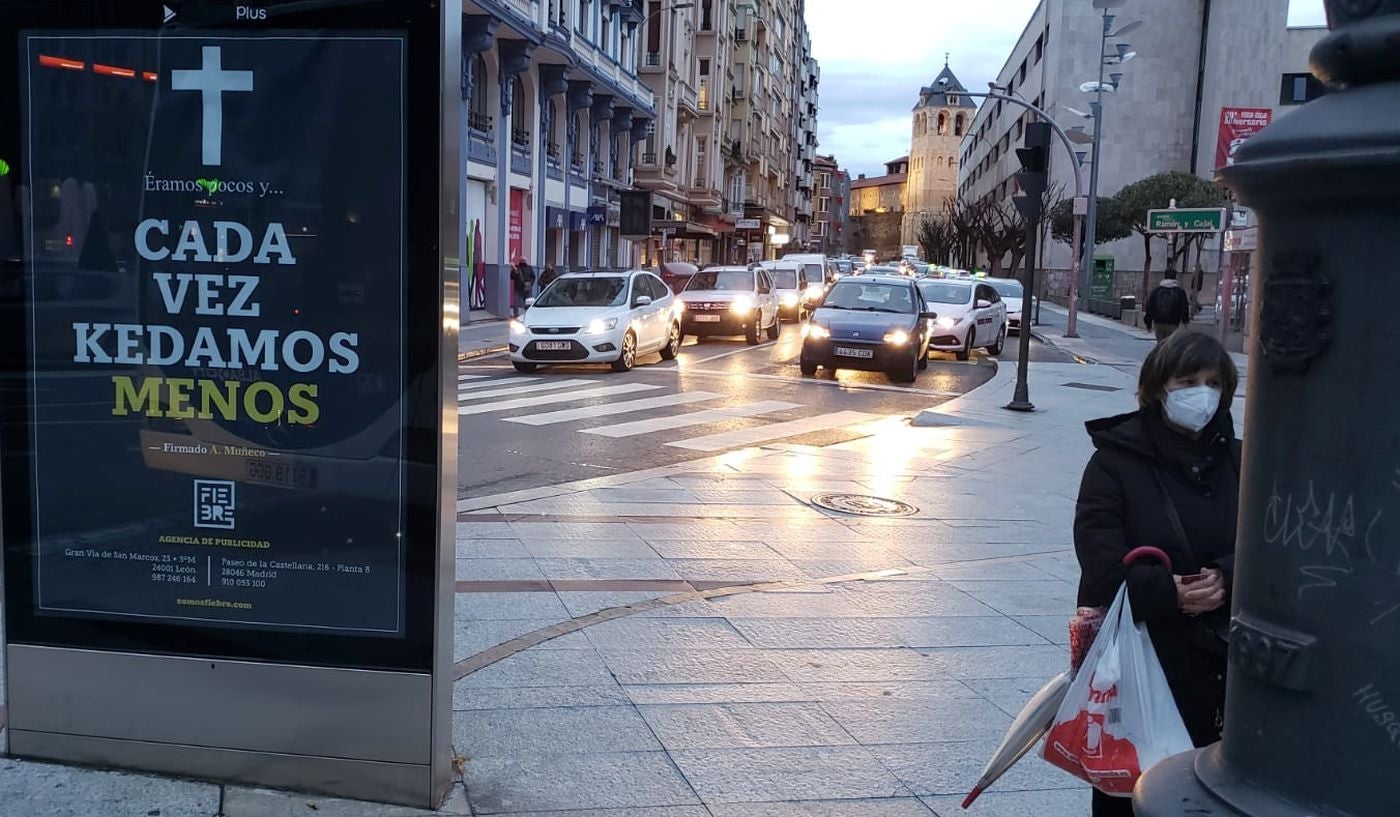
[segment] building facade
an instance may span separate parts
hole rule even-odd
[[[867,178],[863,173],[850,182],[849,243],[852,252],[859,253],[872,249],[880,259],[898,258],[900,254],[903,223],[906,209],[906,194],[909,169],[909,156],[903,156],[885,163],[886,173],[881,176]]]
[[[633,265],[637,262],[638,249],[620,235],[618,190],[627,189],[633,168],[633,149],[657,114],[654,94],[638,77],[638,25],[646,18],[639,0],[465,0],[463,22],[463,94],[465,98],[462,229],[465,239],[461,269],[464,304],[474,313],[509,314],[512,295],[508,275],[509,265],[523,259],[538,271],[549,264],[559,270]]]
[[[1215,169],[1221,117],[1224,108],[1268,109],[1275,118],[1315,93],[1306,81],[1308,52],[1327,30],[1287,27],[1287,4],[1276,0],[1239,0],[1229,3],[1189,0],[1169,3],[1132,0],[1114,10],[1114,29],[1140,19],[1144,24],[1125,38],[1136,55],[1129,63],[1105,67],[1105,82],[1121,73],[1117,92],[1104,95],[1099,196],[1109,197],[1126,185],[1160,172],[1183,171],[1211,179]],[[1077,0],[1042,0],[999,74],[997,83],[1054,115],[1062,127],[1093,124],[1075,112],[1087,112],[1093,96],[1080,91],[1080,84],[1096,81],[1104,12]],[[1016,105],[989,101],[979,108],[961,145],[957,195],[966,200],[990,199],[1001,201],[1017,193],[1013,175],[1020,169],[1013,150],[1023,144],[1024,128],[1034,117]],[[1136,236],[1097,247],[1096,255],[1114,258],[1120,294],[1136,293],[1145,259],[1142,237]],[[1053,297],[1065,293],[1071,248],[1047,238],[1041,242],[1041,267],[1048,272],[1047,290]],[[1074,190],[1073,165],[1057,142],[1050,151],[1050,184],[1072,197]],[[1214,298],[1217,252],[1206,252],[1201,260],[1206,273],[1205,298]],[[1154,245],[1153,270],[1165,268],[1165,241]],[[1083,179],[1087,188],[1093,149],[1084,145]]]
[[[905,196],[905,213],[901,226],[902,244],[916,244],[920,225],[925,218],[943,213],[945,202],[957,195],[960,145],[976,111],[976,106],[964,87],[946,63],[932,84],[921,89],[918,102],[913,109],[911,145]]]
[[[797,69],[796,106],[790,125],[792,138],[796,147],[792,154],[790,173],[794,183],[791,198],[794,217],[793,250],[814,251],[816,244],[812,235],[815,211],[814,180],[816,153],[818,142],[816,129],[819,94],[820,71],[818,63],[813,57],[810,33],[803,23],[795,38],[795,65]],[[797,0],[797,11],[800,20],[803,16],[806,0]]]
[[[849,229],[848,203],[850,194],[850,179],[848,174],[840,168],[834,156],[817,155],[813,161],[816,204],[813,211],[810,242],[812,251],[828,255],[834,255],[851,252],[847,244]]]

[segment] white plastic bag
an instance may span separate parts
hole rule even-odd
[[[1086,781],[1106,794],[1129,797],[1140,775],[1160,760],[1193,748],[1145,626],[1134,623],[1125,585],[1120,589],[1095,640],[1055,716],[1044,745],[1043,756],[1050,763]]]

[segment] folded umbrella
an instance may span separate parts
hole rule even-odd
[[[962,808],[966,809],[989,787],[1033,748],[1048,731],[1071,683],[1073,673],[1066,671],[1054,677],[1035,694],[1016,717],[1006,735],[984,768],[977,782],[962,804]]]

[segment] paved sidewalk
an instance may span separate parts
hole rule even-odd
[[[505,350],[508,331],[508,319],[492,319],[469,322],[461,326],[459,334],[459,361]]]
[[[458,674],[454,745],[465,760],[463,778],[448,804],[448,812],[564,817],[950,817],[1024,700],[1068,661],[1064,641],[1077,575],[1069,531],[1079,472],[1091,448],[1082,421],[1133,407],[1133,376],[1110,366],[1035,363],[1031,367],[1031,398],[1041,410],[1027,415],[1004,411],[1016,373],[1005,365],[988,385],[920,416],[920,427],[894,421],[874,436],[826,448],[774,445],[680,465],[464,502],[458,531]],[[22,802],[25,815],[229,815],[407,815],[421,812],[284,793],[0,759],[0,814]],[[1077,817],[1088,812],[1086,788],[1035,758],[1027,758],[969,812],[990,817]],[[907,502],[918,509],[909,517],[877,519],[818,511],[809,500],[823,491],[869,494]]]

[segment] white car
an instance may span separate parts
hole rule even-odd
[[[819,277],[811,277],[807,267],[800,263],[787,261],[765,261],[760,264],[768,273],[779,301],[779,311],[782,318],[799,322],[803,321],[825,293],[824,281]]]
[[[750,266],[725,266],[702,269],[692,276],[679,297],[683,307],[681,335],[694,335],[699,339],[709,335],[743,335],[750,345],[758,344],[761,331],[771,340],[777,340],[781,331],[778,296],[768,271],[755,263]]]
[[[538,298],[526,300],[527,308],[521,318],[510,321],[508,349],[515,370],[528,373],[545,363],[610,363],[613,371],[624,372],[633,368],[639,356],[659,352],[664,361],[676,358],[681,344],[680,304],[667,285],[650,271],[636,271],[563,275],[551,283]]]
[[[1019,332],[1022,320],[1022,310],[1024,303],[1024,288],[1020,280],[1004,278],[986,278],[985,282],[993,287],[1006,305],[1009,332]],[[1031,305],[1032,313],[1029,323],[1034,325],[1038,304],[1038,298],[1032,294],[1032,301]]]
[[[917,281],[929,309],[937,314],[933,338],[930,344],[930,350],[954,352],[959,361],[969,360],[973,348],[984,348],[993,355],[1001,354],[1008,331],[1007,307],[993,287],[975,279],[951,279],[924,278]]]

